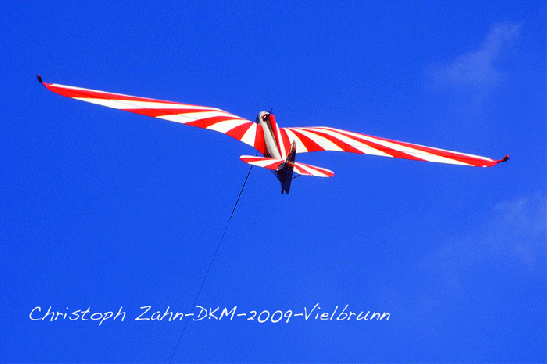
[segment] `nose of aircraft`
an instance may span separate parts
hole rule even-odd
[[[256,121],[257,123],[261,121],[267,121],[270,114],[269,112],[265,111],[261,111],[257,116]]]

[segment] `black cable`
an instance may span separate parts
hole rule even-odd
[[[240,192],[233,208],[230,216],[226,225],[223,233],[220,239],[215,252],[211,261],[208,268],[192,306],[192,311],[195,306],[209,273],[216,256],[218,252],[229,225],[241,196],[253,166],[251,165]],[[171,364],[174,356],[181,340],[185,330],[188,322],[190,318],[188,315],[186,320],[181,333],[178,339],[177,343],[169,361],[169,364]],[[258,152],[255,154],[258,155]]]

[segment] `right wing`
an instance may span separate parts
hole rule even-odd
[[[38,80],[49,90],[60,95],[82,101],[103,106],[157,118],[219,132],[230,136],[264,153],[264,138],[261,125],[216,108],[200,106],[126,95],[82,88],[42,82],[40,75]]]

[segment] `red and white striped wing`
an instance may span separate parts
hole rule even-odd
[[[264,145],[262,128],[258,124],[221,110],[220,109],[139,97],[82,88],[42,82],[45,87],[55,93],[78,100],[107,107],[162,119],[183,124],[216,131],[230,136],[263,152]]]
[[[430,147],[361,134],[328,127],[297,127],[283,129],[291,141],[296,141],[296,149],[297,153],[320,151],[339,151],[366,154],[370,154],[388,157],[409,159],[422,161],[483,167],[489,167],[508,159],[508,156],[503,159],[497,161],[489,158]]]

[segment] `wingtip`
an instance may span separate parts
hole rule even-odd
[[[507,162],[510,158],[509,154],[506,155],[506,156],[498,161],[497,161],[498,163],[503,162]]]
[[[39,83],[40,82],[43,86],[43,82],[42,79],[40,75],[35,76],[37,77]]]

